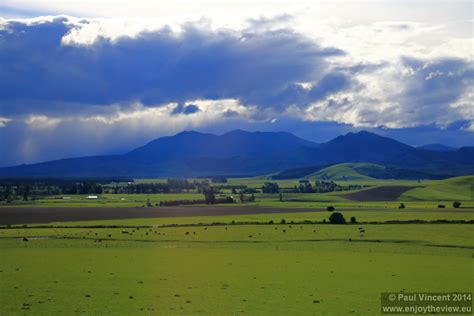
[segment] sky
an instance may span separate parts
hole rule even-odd
[[[79,156],[124,153],[161,136],[172,135],[184,130],[195,130],[220,134],[236,128],[252,131],[287,131],[316,142],[323,142],[349,132],[368,130],[416,146],[433,143],[455,146],[474,146],[474,36],[474,9],[472,1],[246,1],[182,1],[109,1],[15,1],[5,0],[0,3],[0,167]]]

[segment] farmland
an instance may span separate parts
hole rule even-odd
[[[365,186],[365,188],[348,191],[337,191],[326,193],[284,193],[281,202],[278,194],[257,193],[267,181],[278,184],[281,189],[291,189],[299,184],[298,180],[269,180],[267,176],[250,178],[229,178],[226,186],[244,186],[258,191],[255,195],[256,199],[250,206],[286,207],[291,208],[324,208],[329,204],[335,204],[345,208],[363,208],[367,207],[386,208],[396,208],[400,202],[409,202],[408,206],[414,208],[436,208],[439,202],[449,205],[454,201],[462,201],[465,206],[474,207],[474,176],[457,177],[444,180],[425,180],[421,181],[401,180],[385,180],[337,181],[343,186],[354,185]],[[56,195],[40,196],[24,201],[17,199],[10,203],[0,200],[0,208],[5,207],[9,208],[14,207],[44,208],[65,207],[146,207],[148,203],[153,207],[158,206],[160,202],[179,200],[195,200],[202,199],[203,194],[192,190],[186,190],[178,193],[136,194],[121,193],[117,194],[105,193],[99,194],[97,199],[88,199],[88,194]],[[359,203],[350,199],[350,195],[357,194],[365,195],[362,191],[375,189],[375,191],[363,198],[364,203]],[[139,179],[135,183],[165,183],[165,179]],[[239,194],[232,194],[230,189],[221,189],[219,195],[226,196],[233,195],[236,199]],[[393,193],[388,199],[382,192],[394,191],[394,187],[404,187],[402,191]],[[193,181],[197,179],[189,179]]]
[[[307,225],[301,226],[279,225],[257,226],[252,225],[154,228],[129,229],[129,234],[123,234],[121,229],[108,229],[55,228],[2,230],[0,237],[2,252],[0,263],[2,306],[6,313],[58,314],[72,311],[85,313],[168,314],[202,313],[207,314],[315,314],[351,313],[358,315],[375,314],[379,309],[380,291],[470,291],[472,284],[470,278],[474,235],[470,225],[443,225],[364,225],[366,233],[362,237],[357,226]],[[28,242],[23,241],[24,236],[29,238]]]
[[[370,315],[380,313],[380,292],[427,292],[472,291],[472,253],[474,249],[474,201],[470,198],[473,176],[444,180],[415,182],[391,180],[365,182],[371,185],[348,193],[375,197],[366,201],[355,201],[343,196],[349,192],[311,193],[284,193],[281,201],[278,194],[256,193],[256,201],[224,205],[156,206],[160,201],[178,199],[198,199],[203,195],[193,192],[158,194],[102,194],[95,200],[88,200],[86,195],[70,195],[69,199],[51,197],[5,204],[0,207],[0,296],[5,314],[145,314],[174,315],[178,314],[231,315],[241,314],[276,315],[330,315],[339,314]],[[377,188],[395,186],[414,186],[391,200],[380,201]],[[328,204],[345,217],[346,225],[329,224]],[[230,179],[258,188],[266,180]],[[461,207],[453,207],[453,201],[461,201]],[[280,185],[293,186],[286,179]]]
[[[93,1],[62,0],[8,1],[0,2],[0,266],[0,316],[138,315],[281,316],[328,315],[471,314],[474,291],[474,126],[473,1],[345,1],[229,1],[149,0]]]

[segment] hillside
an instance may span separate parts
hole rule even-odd
[[[325,180],[354,180],[370,180],[375,178],[366,175],[363,171],[379,169],[383,170],[386,167],[379,165],[375,164],[361,163],[345,163],[343,164],[339,164],[328,167],[311,174],[307,175],[307,178],[313,178]]]
[[[344,163],[328,166],[319,166],[303,168],[290,169],[273,176],[274,179],[289,179],[304,178],[330,180],[336,181],[346,180],[351,181],[381,179],[403,179],[407,180],[432,179],[449,178],[449,175],[440,175],[414,170],[383,166],[383,165],[367,163]]]
[[[400,200],[410,200],[417,201],[422,200],[445,201],[470,201],[474,200],[474,176],[464,176],[462,177],[457,177],[443,180],[427,182],[422,188],[416,188],[401,195]]]

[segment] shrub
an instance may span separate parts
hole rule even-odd
[[[269,224],[273,224],[274,223],[272,219],[271,221],[270,219]]]
[[[440,205],[439,203],[438,208],[445,208],[445,205],[441,204]]]
[[[404,209],[405,207],[404,203],[400,203],[400,204],[398,208],[400,209]]]
[[[160,206],[171,206],[184,205],[201,204],[205,204],[205,200],[175,200],[173,201],[162,201],[160,202]]]
[[[454,201],[456,202],[452,202],[454,203],[452,204],[454,208],[459,208],[461,206],[461,202],[457,201]]]
[[[282,224],[286,224],[286,220],[285,219],[281,219],[280,223]]]
[[[335,207],[333,206],[328,206],[327,209],[327,211],[331,212],[335,211]]]
[[[213,188],[205,188],[203,193],[204,195],[205,200],[205,204],[215,204],[216,200],[215,195]]]
[[[345,219],[341,213],[337,212],[332,214],[331,215],[329,218],[330,223],[335,224],[344,224],[346,222]]]
[[[352,216],[350,219],[350,222],[353,223],[357,223],[356,217]]]

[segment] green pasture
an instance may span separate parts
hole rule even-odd
[[[363,225],[365,233],[360,234],[358,225],[261,225],[210,226],[206,227],[180,227],[128,229],[129,234],[122,234],[123,229],[96,229],[76,228],[6,229],[0,230],[0,293],[2,312],[6,315],[114,314],[127,315],[183,315],[193,313],[207,315],[236,315],[240,314],[263,315],[379,315],[381,291],[431,292],[472,291],[472,256],[474,233],[470,224],[432,224],[406,225]]]
[[[424,188],[418,188],[405,192],[400,198],[400,200],[419,200],[430,201],[451,200],[470,201],[474,201],[474,176],[465,176],[463,177],[459,177],[436,181],[430,181]]]
[[[345,163],[341,164],[330,166],[312,174],[308,175],[307,178],[312,179],[320,179],[323,177],[328,179],[341,180],[353,180],[357,181],[362,180],[373,180],[373,178],[362,174],[357,171],[357,168],[364,168],[368,170],[373,169],[378,169],[383,170],[385,167],[379,165],[367,163]]]
[[[256,202],[244,205],[289,208],[287,213],[130,219],[55,223],[46,225],[17,226],[0,229],[0,312],[5,315],[67,315],[72,314],[141,315],[182,315],[191,314],[214,315],[375,315],[380,313],[380,293],[393,291],[416,292],[472,292],[472,256],[474,248],[474,224],[456,224],[451,221],[474,221],[474,200],[472,194],[474,176],[435,181],[409,182],[396,180],[358,182],[358,184],[423,186],[404,193],[397,201],[377,202],[354,202],[343,197],[344,192],[321,194],[284,194],[281,202],[278,194],[256,194]],[[203,199],[202,194],[184,193],[180,194],[101,194],[97,200],[88,200],[84,195],[72,195],[66,200],[62,196],[12,204],[17,206],[42,207],[143,207],[149,199],[153,205],[166,200]],[[349,221],[353,215],[359,223],[342,225],[307,223],[327,220],[331,213],[324,210],[331,204]],[[260,178],[230,179],[228,181],[257,187],[267,180]],[[444,221],[452,223],[388,224],[384,221]],[[293,186],[296,180],[282,180],[280,186]],[[454,209],[451,203],[456,200],[462,202],[461,208]],[[297,212],[298,208],[315,208],[314,212]],[[398,208],[403,201],[406,209]],[[447,208],[437,208],[441,203]]]
[[[271,221],[279,224],[283,218],[287,223],[294,222],[314,221],[321,222],[329,217],[332,213],[325,211],[319,211],[317,212],[300,212],[278,213],[262,214],[240,215],[207,216],[179,217],[147,218],[123,219],[99,220],[51,223],[46,225],[67,226],[140,226],[169,225],[178,224],[176,225],[206,224],[218,223],[231,224],[233,220],[236,223],[267,223]],[[414,220],[427,221],[437,221],[441,220],[454,221],[467,221],[474,220],[474,210],[463,209],[454,211],[447,210],[443,211],[415,210],[411,211],[366,211],[362,210],[352,211],[341,211],[348,222],[352,216],[356,217],[358,222],[375,222],[398,221],[410,221]],[[38,224],[36,225],[28,225],[29,227],[44,226],[46,224]],[[23,225],[18,225],[15,227],[20,227]]]

